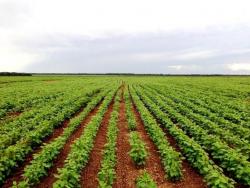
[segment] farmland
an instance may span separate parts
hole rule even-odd
[[[250,187],[250,76],[213,76],[209,77],[191,76],[68,76],[25,76],[23,77],[0,77],[0,186],[5,188],[10,187],[20,188],[29,187],[52,187],[56,188],[67,187],[141,187],[197,188],[210,187],[217,188]]]

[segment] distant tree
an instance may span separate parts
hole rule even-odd
[[[10,72],[0,72],[0,76],[32,76],[32,74],[28,73],[24,73]]]

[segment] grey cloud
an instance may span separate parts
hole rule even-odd
[[[211,28],[207,31],[193,32],[184,31],[163,33],[149,33],[145,34],[108,36],[100,38],[90,38],[85,36],[75,35],[56,35],[38,36],[35,38],[27,38],[17,41],[17,45],[21,47],[27,52],[38,54],[43,57],[32,64],[26,67],[24,71],[37,72],[94,72],[98,73],[109,72],[124,72],[147,73],[202,73],[206,74],[213,73],[235,73],[228,69],[227,63],[244,62],[250,63],[250,27],[242,26],[236,29],[228,28],[221,29]],[[176,69],[172,67],[178,65],[183,67]],[[242,71],[236,73],[250,73]]]

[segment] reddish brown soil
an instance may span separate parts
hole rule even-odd
[[[182,166],[183,168],[183,179],[174,186],[175,187],[181,188],[185,187],[190,188],[206,188],[207,186],[205,182],[203,181],[203,177],[193,168],[191,166],[188,162],[187,160],[183,160]],[[178,145],[173,137],[165,130],[166,136],[168,141],[173,148],[177,151],[181,152],[180,147],[179,149]],[[164,183],[163,186],[164,188]]]
[[[144,170],[150,173],[159,186],[161,184],[165,182],[164,175],[165,175],[163,167],[162,167],[159,155],[155,146],[147,134],[142,121],[138,112],[134,105],[132,110],[134,112],[137,124],[137,130],[147,147],[148,152],[149,156],[144,167],[137,167],[133,162],[131,158],[128,153],[130,149],[128,124],[127,123],[125,111],[125,106],[124,99],[122,98],[118,124],[119,128],[119,131],[117,145],[117,159],[116,176],[117,178],[115,182],[113,187],[120,188],[130,188],[135,187],[135,180],[140,174]]]
[[[0,124],[4,125],[4,124],[8,123],[8,122],[13,120],[22,114],[24,112],[8,112],[5,116],[0,119]]]
[[[237,183],[235,186],[237,188],[249,188],[249,186]]]
[[[8,115],[6,116],[9,116],[13,118],[14,117],[16,117],[22,114],[22,112],[10,112],[6,114]]]
[[[45,83],[53,83],[59,81],[57,80],[44,80]]]
[[[13,172],[10,177],[6,180],[3,186],[3,188],[11,187],[13,182],[13,181],[17,181],[17,182],[21,180],[22,179],[22,175],[24,172],[24,168],[28,165],[29,165],[33,158],[34,154],[38,153],[40,152],[42,148],[40,147],[38,147],[33,149],[32,153],[28,154],[24,161],[20,164],[19,165]],[[49,136],[44,139],[43,143],[47,143],[46,144],[51,142],[62,134],[65,127],[66,128],[68,126],[69,122],[69,120],[67,119],[59,126],[55,128],[53,133]],[[81,112],[78,112],[73,116],[77,116],[76,115]],[[79,110],[81,111],[83,109]]]
[[[91,188],[96,187],[98,187],[97,175],[101,165],[102,153],[104,146],[106,142],[106,135],[110,117],[113,110],[113,108],[114,100],[113,100],[108,108],[108,110],[106,111],[97,134],[96,137],[95,141],[94,146],[91,152],[89,161],[85,168],[82,170],[81,175],[81,182],[80,180],[81,187]]]
[[[149,136],[146,132],[144,125],[139,113],[136,108],[134,104],[133,105],[133,109],[132,109],[135,115],[137,124],[137,130],[140,134],[141,137],[145,143],[146,144],[149,155],[148,160],[147,158],[146,164],[144,168],[151,176],[155,181],[158,184],[156,185],[161,185],[165,182],[166,182],[164,169],[161,163],[160,157],[156,147],[152,141]],[[132,180],[134,182],[137,176],[135,177],[133,177],[130,181]]]
[[[74,131],[67,141],[64,147],[57,157],[53,162],[54,165],[53,165],[51,169],[49,169],[48,174],[46,177],[44,177],[36,187],[41,188],[45,188],[52,187],[52,186],[56,179],[53,174],[57,174],[58,170],[57,172],[58,168],[59,168],[63,167],[65,159],[67,158],[68,154],[70,151],[70,147],[73,142],[82,135],[82,133],[86,125],[90,122],[92,118],[97,112],[99,108],[100,104],[95,108],[95,109],[90,112],[86,118],[80,125],[78,129]]]
[[[174,183],[162,178],[164,177],[165,173],[164,174],[164,169],[160,165],[161,171],[157,172],[151,172],[151,169],[147,169],[147,170],[151,175],[157,183],[158,187],[165,188],[163,187],[174,188],[202,188],[207,187],[203,180],[202,176],[199,175],[189,164],[186,160],[184,160],[182,165],[183,169],[183,178],[181,181],[177,182]],[[179,146],[178,148],[177,144],[171,135],[167,134],[166,136],[170,144],[178,151],[180,151]],[[140,120],[140,115],[139,113],[136,109],[135,105],[133,103],[133,108],[135,113],[137,117],[143,126],[143,123],[141,119]],[[160,159],[158,153],[157,155],[158,161],[153,161],[146,164],[153,165],[161,164]],[[152,147],[156,152],[157,150],[153,143],[150,141],[152,143]],[[151,155],[152,155],[150,148],[149,150]]]
[[[113,187],[134,187],[134,179],[138,174],[138,170],[128,154],[129,150],[130,152],[129,136],[128,123],[126,117],[125,102],[123,96],[123,92],[122,94],[122,99],[120,105],[120,110],[119,114],[118,127],[119,131],[117,141],[117,156],[116,175],[116,179],[114,183]]]

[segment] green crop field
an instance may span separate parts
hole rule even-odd
[[[188,188],[210,187],[215,188],[250,187],[250,76],[120,76],[71,76],[45,76],[0,77],[0,187],[17,187],[21,188],[32,187],[52,187],[56,188],[95,187],[107,188],[114,187],[128,187],[149,188],[153,187]]]

